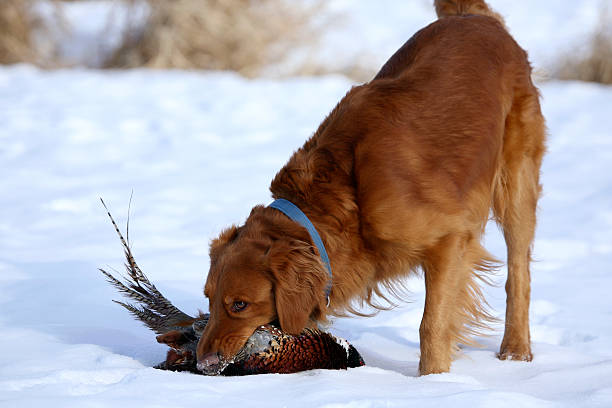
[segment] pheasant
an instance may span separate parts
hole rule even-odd
[[[228,376],[273,373],[291,373],[314,369],[346,369],[365,365],[364,360],[355,348],[345,340],[318,329],[307,329],[298,335],[291,335],[283,332],[278,326],[277,321],[257,328],[246,343],[231,361],[214,374]],[[154,367],[162,370],[185,371],[197,374],[205,374],[197,368],[196,347],[210,316],[201,312],[195,317],[186,314],[173,305],[149,280],[136,263],[128,243],[124,238],[103,200],[101,200],[122,244],[126,260],[125,266],[128,275],[123,282],[103,269],[99,269],[117,290],[136,304],[112,300],[126,309],[136,318],[157,334],[157,341],[170,347],[165,360]]]

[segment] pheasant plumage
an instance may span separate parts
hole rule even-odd
[[[364,365],[364,361],[356,349],[347,342],[321,330],[307,329],[297,336],[286,334],[271,323],[257,329],[242,348],[230,362],[217,373],[221,375],[242,375],[272,373],[292,373],[313,369],[344,369]],[[208,314],[199,313],[198,317],[193,317],[181,311],[162,295],[143,273],[135,261],[128,243],[124,238],[103,201],[102,202],[122,244],[126,259],[125,265],[128,276],[123,283],[107,271],[100,269],[107,279],[119,292],[137,303],[137,305],[116,301],[134,316],[157,334],[157,341],[170,347],[164,362],[158,364],[155,368],[176,371],[186,371],[199,374],[204,374],[196,368],[196,346],[208,321]]]

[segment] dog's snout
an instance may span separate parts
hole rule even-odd
[[[210,352],[205,354],[200,358],[198,360],[197,365],[197,369],[202,372],[206,374],[211,374],[213,375],[218,374],[221,369],[222,364],[221,363],[221,358],[217,352]]]
[[[209,365],[215,365],[219,364],[220,360],[219,358],[219,354],[215,352],[209,352],[211,353],[207,353],[200,358],[199,363],[201,363],[208,366]]]

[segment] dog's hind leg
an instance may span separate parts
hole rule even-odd
[[[544,151],[545,127],[535,87],[532,93],[516,97],[509,115],[506,121],[502,165],[495,188],[493,210],[495,219],[502,229],[507,247],[507,256],[508,276],[505,288],[507,293],[505,331],[498,357],[503,360],[507,359],[528,361],[532,359],[530,343],[529,321],[531,248],[535,232],[537,203],[541,189],[539,182],[540,165]]]

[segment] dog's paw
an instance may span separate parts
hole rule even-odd
[[[497,356],[501,360],[527,361],[526,362],[532,361],[533,357],[529,343],[525,344],[507,344],[503,343]]]

